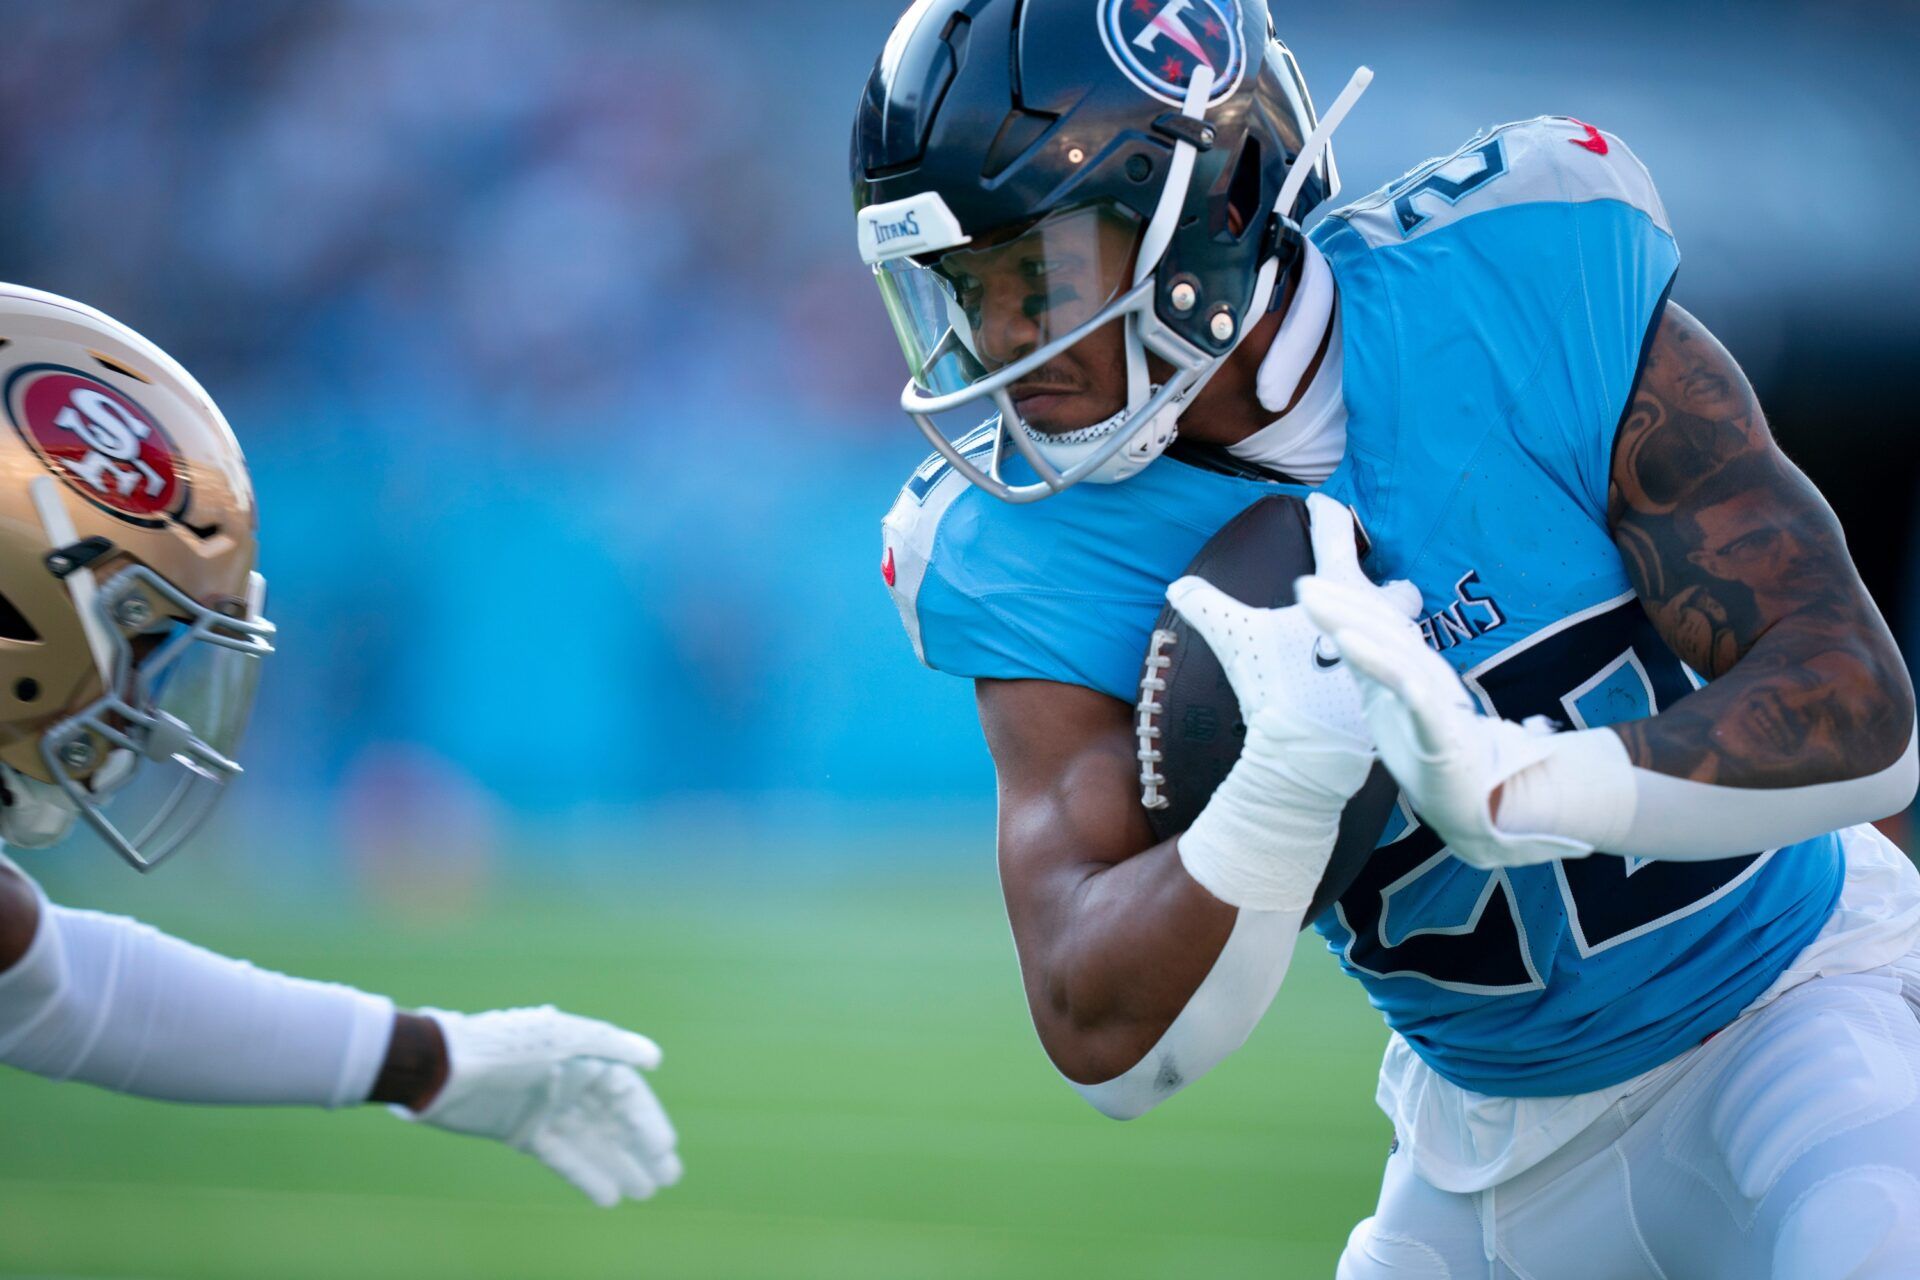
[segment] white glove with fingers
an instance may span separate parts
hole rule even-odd
[[[682,1173],[673,1126],[638,1070],[658,1067],[662,1051],[648,1038],[605,1023],[542,1006],[469,1015],[433,1009],[421,1010],[441,1027],[448,1048],[449,1070],[445,1085],[422,1113],[393,1108],[400,1116],[455,1132],[492,1139],[535,1156],[601,1207],[612,1207],[625,1198],[643,1200],[678,1181]]]
[[[1389,593],[1365,583],[1315,573],[1296,583],[1297,599],[1354,671],[1370,731],[1380,754],[1421,819],[1445,840],[1450,851],[1471,865],[1488,869],[1588,856],[1594,846],[1560,836],[1515,834],[1496,827],[1491,806],[1497,788],[1553,753],[1555,734],[1542,718],[1522,724],[1479,714],[1456,672],[1424,639]]]
[[[1271,609],[1246,606],[1198,577],[1184,577],[1168,587],[1168,600],[1220,660],[1247,722],[1247,736],[1237,763],[1178,845],[1182,859],[1193,878],[1220,899],[1236,906],[1304,911],[1325,869],[1346,803],[1364,782],[1375,758],[1356,683],[1300,605]],[[1408,610],[1418,609],[1418,594],[1405,582],[1374,589],[1360,569],[1352,514],[1339,502],[1316,493],[1308,499],[1311,538],[1318,574],[1368,587]]]

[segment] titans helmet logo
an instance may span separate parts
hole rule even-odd
[[[1182,105],[1194,70],[1202,64],[1210,68],[1214,77],[1208,105],[1221,103],[1238,87],[1245,70],[1245,47],[1240,26],[1240,14],[1236,0],[1101,0],[1098,9],[1101,38],[1110,57],[1137,87],[1155,98],[1175,106]]]

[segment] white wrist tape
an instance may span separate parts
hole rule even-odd
[[[1260,911],[1241,909],[1228,940],[1210,972],[1158,1042],[1134,1067],[1114,1079],[1094,1084],[1069,1083],[1095,1108],[1113,1119],[1135,1119],[1201,1077],[1243,1044],[1274,998],[1288,969],[1301,925],[1302,911]]]
[[[343,1106],[365,1101],[387,1052],[394,1015],[392,1002],[348,988],[287,977],[207,952],[131,919],[53,906],[36,888],[41,910],[35,936],[21,962],[0,974],[0,1062],[58,1080],[77,1080],[133,1095],[195,1103]]]
[[[1283,746],[1278,736],[1262,729],[1264,718],[1277,713],[1262,711],[1250,724],[1241,756],[1176,847],[1188,873],[1211,894],[1230,905],[1262,911],[1304,912],[1329,862],[1345,802],[1362,786],[1375,757],[1369,744],[1329,732],[1317,740],[1304,740],[1296,735]]]
[[[1900,758],[1884,769],[1860,778],[1789,788],[1730,787],[1687,780],[1633,766],[1622,740],[1608,728],[1552,735],[1548,757],[1509,778],[1504,785],[1496,824],[1502,832],[1557,836],[1582,841],[1601,851],[1628,856],[1676,860],[1708,860],[1775,848],[1897,812],[1911,802],[1920,773],[1920,758],[1913,738]]]

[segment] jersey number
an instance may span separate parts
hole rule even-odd
[[[1636,599],[1630,596],[1564,620],[1462,677],[1495,712],[1513,721],[1541,714],[1576,728],[1596,727],[1662,711],[1696,687],[1683,665],[1659,637]],[[1488,873],[1477,898],[1453,927],[1421,927],[1400,936],[1389,924],[1396,899],[1408,902],[1401,911],[1420,910],[1424,876],[1451,858],[1433,831],[1417,825],[1408,834],[1376,851],[1339,904],[1340,919],[1352,935],[1347,960],[1370,974],[1420,977],[1452,989],[1491,993],[1538,987],[1508,874]],[[1552,864],[1574,940],[1583,956],[1632,940],[1715,902],[1751,874],[1762,854],[1702,862],[1650,861],[1600,854]],[[1570,688],[1567,673],[1588,673]]]
[[[1437,170],[1428,172],[1394,194],[1393,205],[1404,239],[1432,216],[1416,208],[1414,202],[1417,197],[1430,196],[1452,206],[1506,173],[1508,166],[1501,141],[1496,136],[1470,154],[1477,154],[1482,162],[1481,170],[1467,177],[1459,179],[1445,177]]]

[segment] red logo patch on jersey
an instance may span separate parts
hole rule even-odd
[[[98,379],[69,368],[44,364],[21,367],[9,376],[4,392],[8,410],[15,429],[53,471],[93,503],[124,519],[147,525],[158,524],[186,507],[187,482],[178,450],[154,417],[125,394]]]
[[[1570,118],[1572,123],[1585,130],[1588,137],[1568,139],[1570,143],[1588,150],[1594,154],[1604,156],[1609,153],[1608,143],[1595,127],[1579,120]]]
[[[881,567],[882,575],[886,585],[890,588],[896,585],[896,571],[893,551],[891,547],[886,547]]]

